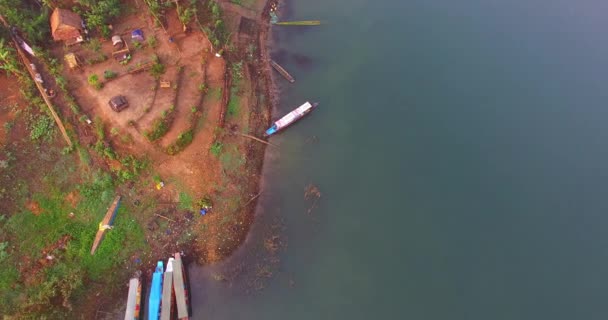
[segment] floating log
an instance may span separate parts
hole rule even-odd
[[[295,79],[281,66],[276,62],[274,60],[270,60],[270,63],[273,68],[278,72],[287,80],[291,83],[295,83]]]
[[[274,23],[277,25],[292,26],[311,26],[320,25],[321,23],[321,21],[315,20],[308,20],[306,21],[287,21]]]
[[[119,206],[120,202],[121,196],[116,196],[103,219],[100,223],[93,245],[91,249],[91,255],[93,255],[103,239],[107,230],[111,228]]]

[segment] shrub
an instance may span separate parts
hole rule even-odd
[[[157,46],[157,40],[155,36],[153,35],[147,38],[147,43],[149,47],[154,48]]]
[[[161,138],[168,132],[173,121],[174,111],[174,106],[170,106],[169,110],[163,111],[162,116],[154,120],[152,127],[149,131],[145,132],[145,136],[151,141],[155,141]]]
[[[192,143],[193,137],[194,137],[194,133],[193,129],[190,129],[186,131],[181,133],[178,137],[176,141],[167,148],[167,153],[171,155],[175,155],[183,150]]]
[[[165,66],[157,60],[152,66],[150,70],[151,75],[156,79],[159,79],[161,75],[165,73]]]
[[[222,150],[223,146],[224,145],[220,142],[216,142],[211,146],[210,151],[211,153],[217,157],[219,157],[220,154]]]
[[[43,139],[49,142],[54,132],[54,121],[50,116],[46,115],[41,115],[33,120],[29,123],[30,135],[31,140],[36,141]]]
[[[113,79],[117,77],[117,73],[110,70],[106,70],[105,72],[104,70],[104,78],[110,80],[108,79]]]
[[[104,84],[99,81],[99,77],[95,74],[88,76],[88,83],[96,89],[98,90],[102,88]]]

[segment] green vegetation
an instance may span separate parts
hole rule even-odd
[[[181,7],[179,7],[178,14],[179,19],[182,24],[184,25],[188,25],[192,20],[196,14],[196,8],[192,7],[189,7],[184,9]]]
[[[230,99],[228,104],[227,111],[228,115],[232,116],[236,116],[238,113],[240,109],[240,105],[241,101],[240,96],[239,96],[235,87],[234,86],[231,90]]]
[[[128,260],[132,253],[145,248],[143,231],[134,221],[125,207],[121,207],[113,229],[109,232],[94,256],[89,253],[97,228],[97,224],[104,215],[108,205],[115,195],[113,178],[108,174],[99,171],[87,177],[80,185],[62,190],[56,186],[60,170],[46,175],[42,181],[48,191],[43,194],[33,194],[32,201],[35,205],[12,216],[4,223],[0,221],[0,228],[4,246],[2,262],[4,266],[0,271],[0,311],[6,314],[15,314],[19,318],[65,318],[74,300],[83,289],[87,279],[98,282],[111,283],[117,280],[121,273],[115,271]],[[43,265],[37,262],[28,269],[22,269],[21,275],[18,267],[25,261],[39,261],[44,261]],[[79,195],[74,208],[68,200],[70,194]]]
[[[220,51],[228,42],[230,38],[230,35],[224,23],[222,9],[216,0],[208,0],[205,6],[204,1],[196,2],[196,9],[195,13],[199,26],[208,37],[212,44],[215,51]]]
[[[194,133],[193,129],[189,129],[179,134],[177,140],[173,143],[167,148],[167,153],[171,155],[175,155],[183,150],[192,143]]]
[[[151,68],[150,70],[150,74],[156,79],[158,80],[159,79],[161,75],[165,73],[165,67],[160,61],[156,55],[154,58],[154,63]]]
[[[150,130],[145,132],[146,137],[151,141],[155,141],[163,137],[169,130],[174,118],[175,107],[171,106],[168,111],[163,112],[160,118],[155,119]]]
[[[108,80],[113,79],[117,77],[117,73],[113,71],[109,70],[105,70],[107,71],[104,71],[104,78]]]
[[[178,207],[181,209],[184,209],[189,210],[193,208],[193,200],[191,196],[188,193],[184,192],[180,192],[179,195],[179,203]]]
[[[85,45],[87,48],[97,53],[99,53],[101,49],[101,43],[99,39],[97,38],[93,38],[89,40]]]
[[[118,17],[121,12],[121,0],[77,0],[78,3],[84,6],[87,10],[82,13],[89,27],[96,29],[101,33],[103,37],[107,38],[111,35],[111,30],[107,26],[111,19]]]
[[[221,142],[217,141],[211,146],[210,151],[214,156],[219,157],[223,147],[223,145]]]
[[[238,85],[243,78],[244,75],[243,70],[243,61],[237,61],[239,62],[232,63],[230,68],[233,81],[234,81],[235,85]]]
[[[41,141],[39,140],[47,141],[51,141],[54,136],[55,130],[55,123],[53,119],[49,116],[45,114],[40,114],[38,115],[30,115],[28,123],[28,128],[30,131],[30,139],[33,141]]]
[[[42,8],[35,6],[30,6],[27,1],[17,0],[0,0],[0,12],[10,25],[16,26],[23,34],[27,41],[31,44],[41,45],[49,41],[50,37],[50,29],[48,24],[50,11],[48,6],[43,6]]]
[[[99,77],[95,74],[88,76],[88,83],[97,90],[100,90],[102,87],[103,89],[103,84],[99,79]]]
[[[15,50],[6,43],[4,38],[0,38],[0,70],[4,70],[9,74],[13,74],[18,77],[22,77],[26,75],[22,70],[22,67],[20,63],[17,59]]]
[[[245,163],[245,159],[243,154],[239,151],[237,147],[233,145],[231,148],[227,148],[223,151],[219,157],[222,165],[225,171],[231,173],[237,172]]]
[[[150,48],[154,48],[156,47],[158,43],[157,42],[157,38],[153,35],[149,35],[147,39],[147,43]]]

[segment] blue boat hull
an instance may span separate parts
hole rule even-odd
[[[162,294],[163,268],[163,262],[158,260],[157,266],[153,275],[152,280],[149,300],[148,303],[148,320],[159,320],[160,313]]]

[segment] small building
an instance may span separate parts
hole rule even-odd
[[[66,53],[64,57],[65,62],[66,62],[70,69],[75,69],[79,67],[80,67],[80,61],[78,57],[73,53]]]
[[[52,36],[55,41],[65,41],[66,45],[71,45],[84,41],[83,36],[84,30],[82,20],[79,15],[69,10],[65,9],[56,8],[53,12],[50,18],[51,32]]]

